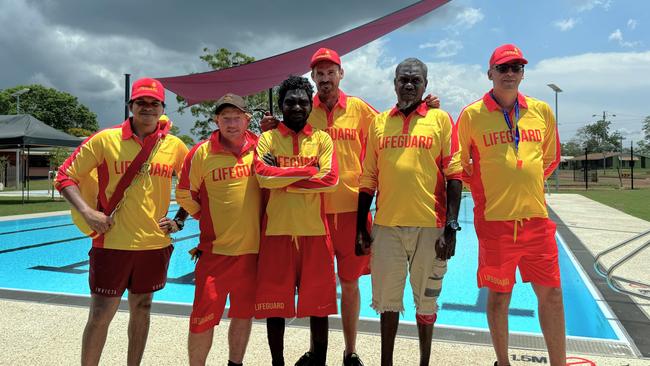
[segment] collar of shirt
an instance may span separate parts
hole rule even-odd
[[[278,126],[277,128],[280,133],[284,136],[293,135],[298,135],[298,133],[296,133],[291,129],[286,126],[282,121]],[[305,135],[310,136],[313,134],[313,129],[310,124],[307,123],[300,132],[304,133]]]
[[[253,149],[255,147],[257,140],[257,136],[249,131],[245,131],[244,142],[238,155],[240,156],[249,150]],[[220,142],[220,131],[216,129],[209,138],[211,146],[211,152],[215,154],[226,151],[222,144]]]
[[[347,96],[343,91],[339,89],[338,91],[339,95],[338,100],[335,106],[335,108],[337,104],[339,106],[343,109],[346,109],[347,105]],[[313,99],[313,107],[316,108],[322,108],[326,110],[327,110],[327,106],[323,104],[318,95],[319,94],[316,94]]]
[[[397,106],[393,107],[389,113],[389,116],[392,117],[399,114],[404,117],[410,119],[411,116],[415,113],[416,113],[423,117],[427,115],[428,109],[427,103],[423,101],[420,104],[414,111],[409,114],[409,116],[404,116],[400,110]]]
[[[131,122],[132,118],[130,117],[123,122],[121,126],[122,134],[122,140],[127,140],[133,137],[136,141],[141,142],[141,140],[133,131],[131,126]],[[158,123],[155,131],[146,137],[147,138],[154,136],[159,132],[163,132],[163,136],[167,134],[169,128],[165,129],[161,131],[161,125],[162,124]]]
[[[482,100],[485,105],[490,112],[497,111],[501,111],[502,109],[501,107],[491,95],[494,89],[492,89],[484,95]],[[518,92],[518,98],[517,96],[518,103],[520,108],[528,108],[525,96]]]

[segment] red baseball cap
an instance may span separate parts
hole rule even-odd
[[[154,98],[164,103],[165,99],[165,91],[163,86],[161,82],[155,79],[151,78],[140,78],[132,84],[131,96],[130,101],[134,100],[138,98],[146,96]]]
[[[528,64],[527,60],[524,58],[523,54],[519,48],[512,44],[504,44],[504,45],[497,47],[492,54],[489,63],[490,66],[508,63],[514,61],[518,61],[523,64]]]
[[[325,48],[319,48],[313,55],[311,59],[310,66],[313,69],[316,64],[321,61],[330,61],[340,66],[341,66],[341,61],[339,56],[337,52],[331,49]]]

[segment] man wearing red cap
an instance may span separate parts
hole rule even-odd
[[[332,139],[336,150],[340,174],[340,183],[335,192],[325,194],[325,210],[337,263],[337,271],[341,288],[341,316],[345,346],[343,361],[344,366],[363,365],[356,352],[356,338],[360,304],[358,281],[359,277],[369,273],[369,255],[355,255],[357,200],[359,189],[359,179],[369,126],[378,112],[361,98],[347,95],[339,89],[339,85],[344,76],[344,70],[341,65],[341,59],[336,51],[328,48],[319,48],[310,59],[311,77],[318,91],[313,98],[313,109],[307,122],[314,128],[327,132]],[[314,347],[299,360],[298,365],[308,365]],[[271,117],[267,117],[261,122],[264,130],[276,127],[270,122]],[[429,96],[427,100],[431,108],[439,107],[438,98]],[[371,226],[371,220],[368,216],[367,227]]]
[[[531,282],[539,303],[539,317],[552,365],[565,365],[565,325],[557,246],[555,239],[556,225],[549,219],[544,196],[544,183],[557,167],[560,157],[560,146],[556,123],[551,109],[547,103],[521,94],[518,90],[527,62],[520,49],[510,43],[497,48],[490,58],[488,76],[494,87],[480,99],[464,108],[457,122],[464,179],[469,184],[475,204],[475,225],[479,243],[478,287],[488,287],[487,316],[498,366],[508,365],[508,311],[517,266],[524,282]]]
[[[148,335],[150,310],[153,293],[165,287],[169,260],[173,249],[169,234],[181,230],[187,213],[181,208],[173,220],[166,217],[170,201],[172,172],[180,174],[183,160],[188,150],[182,140],[168,134],[171,124],[163,115],[165,98],[163,85],[157,80],[143,77],[133,84],[131,98],[128,104],[133,116],[117,126],[100,131],[86,139],[65,162],[59,170],[55,186],[79,214],[94,233],[89,259],[89,282],[91,293],[90,312],[83,336],[81,358],[81,365],[98,365],[106,339],[109,325],[119,305],[122,294],[127,288],[130,313],[128,332],[129,340],[127,365],[138,365],[141,361]],[[78,187],[91,176],[97,176],[97,206],[93,207],[85,201]],[[140,165],[136,161],[143,161],[137,172],[129,167]],[[123,179],[131,180],[130,185],[119,184]]]

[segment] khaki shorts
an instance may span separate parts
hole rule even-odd
[[[391,227],[374,224],[372,231],[373,240],[371,262],[372,294],[372,308],[380,313],[387,312],[403,312],[403,299],[405,283],[408,269],[417,314],[430,315],[437,313],[437,299],[441,291],[442,281],[447,269],[447,262],[436,258],[435,243],[443,232],[443,228],[415,227]]]

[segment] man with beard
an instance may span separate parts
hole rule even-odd
[[[371,251],[373,308],[380,313],[381,335],[381,366],[392,366],[394,344],[399,320],[399,312],[403,311],[403,294],[408,267],[413,293],[420,346],[420,366],[429,364],[433,328],[437,312],[437,299],[441,291],[442,281],[447,269],[447,260],[454,256],[456,231],[460,229],[457,218],[462,186],[458,148],[453,121],[447,113],[439,109],[428,109],[422,98],[427,82],[427,66],[418,59],[410,58],[401,62],[396,68],[394,83],[398,101],[395,107],[378,115],[369,127],[367,148],[360,183],[357,223],[357,241],[364,251]],[[377,198],[377,209],[371,237],[365,225],[367,215],[375,192],[381,192]]]
[[[306,121],[312,109],[312,98],[313,88],[306,78],[291,76],[281,84],[278,91],[283,120],[276,129],[264,132],[259,138],[255,158],[255,168],[260,187],[270,189],[259,254],[257,289],[255,303],[255,317],[267,319],[267,333],[274,366],[285,365],[283,355],[285,318],[310,316],[310,329],[314,350],[313,365],[322,366],[326,361],[328,330],[327,316],[337,312],[333,256],[327,221],[324,216],[324,201],[322,193],[335,191],[338,181],[338,167],[332,139],[324,131],[314,130]],[[296,310],[295,301],[296,288],[298,292],[298,304]]]

